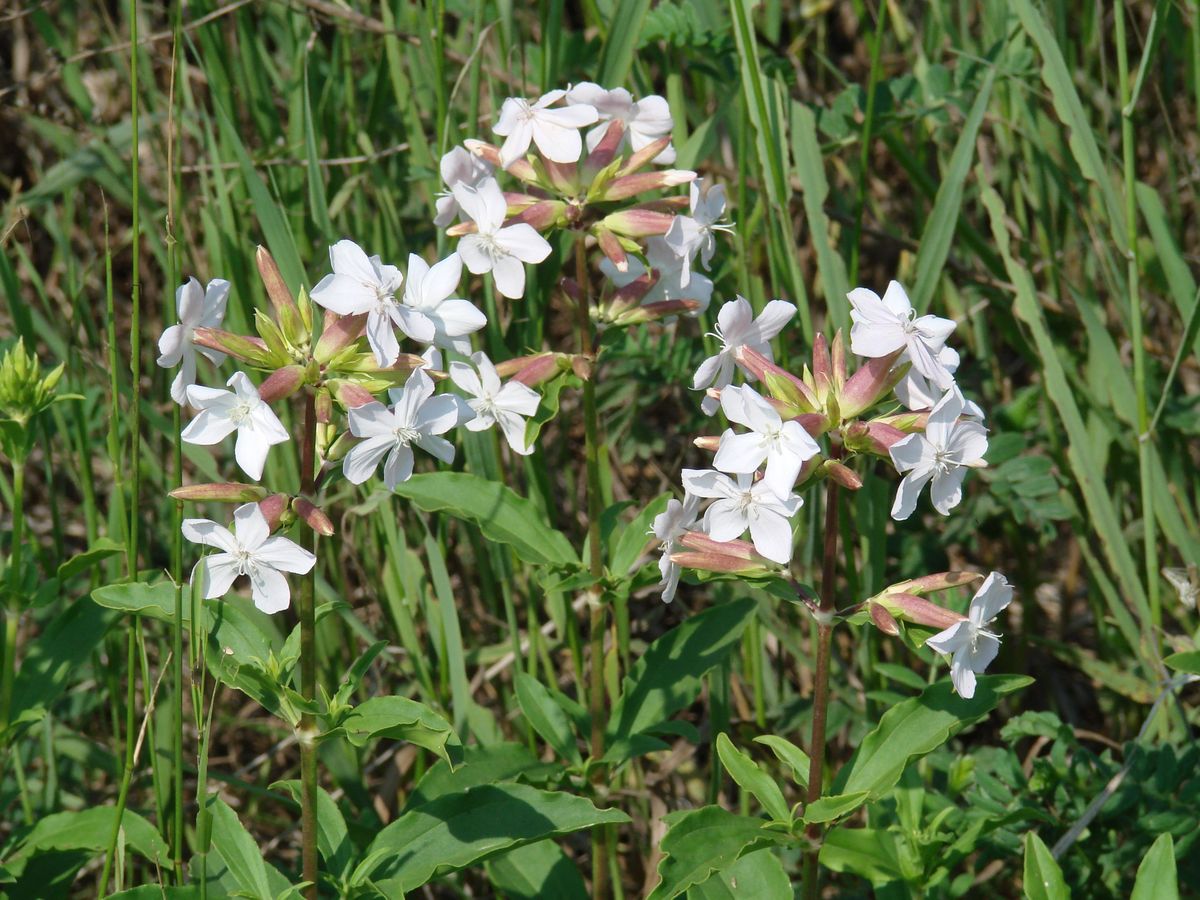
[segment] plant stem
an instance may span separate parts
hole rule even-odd
[[[23,458],[13,461],[13,478],[12,541],[8,575],[9,582],[6,601],[4,605],[4,650],[3,667],[0,671],[0,734],[7,730],[10,719],[13,688],[16,675],[16,654],[20,612],[21,608],[23,535],[25,523],[24,499],[25,485],[25,462]]]
[[[317,773],[316,720],[312,713],[305,710],[302,714],[298,735],[301,757],[302,803],[302,847],[303,879],[310,884],[305,893],[309,900],[318,898],[317,803],[318,777]],[[302,580],[299,593],[301,694],[310,703],[315,700],[316,685],[315,610],[315,582],[317,570],[315,566]],[[315,396],[310,390],[305,395],[300,494],[311,501],[315,492],[315,463],[316,419]],[[316,554],[316,533],[312,528],[301,526],[301,545],[311,553]]]
[[[839,490],[835,481],[827,480],[824,538],[817,635],[817,655],[814,689],[809,777],[806,798],[806,807],[821,798],[825,757],[826,724],[829,688],[829,670],[831,650],[832,616],[836,608],[834,600],[838,543]],[[807,826],[806,833],[810,846],[804,853],[803,876],[805,900],[817,900],[820,892],[818,863],[819,845],[823,830],[821,825],[815,823]],[[841,449],[835,446],[830,454],[833,459],[841,458]]]
[[[140,624],[140,618],[135,616],[134,621],[128,631],[126,668],[127,680],[124,763],[112,831],[110,835],[99,887],[99,896],[105,896],[115,856],[116,847],[127,802],[135,760],[136,728],[136,679],[134,674],[136,665],[136,637]]]
[[[594,383],[596,373],[594,368],[583,383],[582,394],[585,435],[585,452],[588,522],[589,572],[598,582],[589,589],[590,680],[587,694],[591,721],[590,752],[593,765],[591,780],[595,790],[600,790],[605,781],[605,770],[597,762],[604,754],[605,711],[604,662],[605,611],[599,580],[603,575],[603,564],[600,529],[602,499],[599,462],[599,432]],[[589,303],[588,276],[584,236],[579,234],[575,245],[576,279],[579,288],[578,309],[578,342],[580,355],[590,360],[593,350]],[[603,898],[609,895],[608,834],[606,826],[600,825],[593,829],[593,898]]]

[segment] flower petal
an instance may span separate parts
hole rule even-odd
[[[915,509],[921,490],[932,476],[932,470],[927,469],[923,470],[913,470],[902,479],[898,488],[897,493],[891,512],[891,517],[898,521],[903,521],[910,517]]]
[[[381,459],[395,444],[395,439],[389,435],[377,435],[369,438],[351,448],[343,459],[343,473],[351,483],[361,484],[373,475]]]
[[[258,609],[267,614],[279,613],[290,606],[290,590],[286,577],[280,572],[265,566],[251,567],[249,574],[251,584],[253,601]]]
[[[288,538],[281,536],[275,536],[267,539],[259,548],[255,555],[256,560],[275,569],[298,574],[306,574],[315,566],[316,556]]]
[[[384,466],[384,479],[386,486],[390,489],[394,489],[398,484],[408,480],[412,474],[414,463],[414,457],[411,447],[396,445],[388,457]]]
[[[247,551],[256,551],[270,535],[270,528],[263,512],[257,503],[249,502],[239,506],[234,510],[235,533],[237,543]]]

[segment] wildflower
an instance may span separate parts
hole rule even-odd
[[[940,394],[934,387],[928,378],[911,367],[894,388],[897,399],[908,409],[914,411],[931,409],[938,401]],[[938,361],[952,376],[960,364],[959,354],[952,347],[943,346],[937,356]],[[967,400],[964,404],[963,415],[981,420],[985,418],[984,412],[975,402]],[[910,361],[906,351],[897,361],[898,365]]]
[[[735,363],[735,355],[740,347],[745,346],[758,352],[769,361],[774,359],[768,342],[777,335],[796,312],[794,304],[781,300],[773,300],[766,304],[761,314],[755,319],[750,303],[739,295],[736,300],[723,304],[719,312],[715,337],[721,341],[721,350],[715,355],[704,360],[696,372],[693,381],[693,390],[702,390],[710,386],[719,389],[731,384]],[[719,401],[706,396],[702,402],[702,410],[709,416],[716,410]]]
[[[982,460],[988,445],[985,428],[975,420],[958,421],[965,404],[961,392],[952,387],[941,399],[930,413],[924,434],[915,433],[892,444],[889,453],[898,471],[906,473],[899,487],[891,513],[895,520],[906,520],[913,512],[921,490],[932,478],[931,497],[935,509],[944,516],[961,501],[961,486],[967,467],[981,467],[987,464]]]
[[[465,214],[476,223],[477,232],[465,234],[460,240],[456,251],[473,274],[480,274],[491,271],[499,294],[510,299],[517,299],[523,296],[525,288],[525,274],[523,263],[541,263],[551,252],[550,244],[528,224],[522,222],[502,228],[507,211],[507,204],[498,184],[494,179],[487,179],[476,189],[461,184],[454,187],[454,196]]]
[[[904,288],[894,279],[889,284],[883,298],[866,288],[855,288],[847,296],[852,305],[851,350],[860,356],[876,358],[887,356],[903,348],[916,371],[931,381],[941,391],[948,390],[955,380],[938,356],[948,337],[956,327],[954,321],[931,315],[917,317]]]
[[[402,388],[389,390],[392,408],[375,401],[350,409],[348,413],[350,432],[363,440],[348,451],[343,463],[343,472],[351,483],[361,484],[372,475],[385,455],[384,480],[389,489],[411,478],[414,464],[413,444],[446,463],[451,463],[455,455],[454,445],[439,436],[459,423],[460,409],[454,397],[444,394],[433,398],[434,384],[424,369],[416,369]]]
[[[224,353],[204,347],[197,348],[193,342],[193,332],[196,327],[217,328],[223,323],[230,283],[223,279],[213,279],[203,291],[196,278],[190,277],[187,282],[176,289],[176,300],[179,322],[165,329],[158,342],[160,355],[156,363],[161,367],[170,368],[180,364],[180,369],[171,385],[170,392],[172,399],[179,405],[185,404],[187,388],[196,382],[196,352],[201,353],[216,365],[220,365],[226,358]]]
[[[289,436],[270,406],[261,400],[258,390],[243,372],[235,372],[226,383],[233,391],[194,385],[187,387],[187,402],[201,411],[181,433],[182,441],[199,445],[214,445],[236,430],[235,458],[242,470],[255,481],[260,479],[270,446],[289,441]]]
[[[502,168],[525,156],[532,140],[539,152],[549,160],[560,163],[576,163],[583,149],[579,129],[597,122],[599,116],[595,108],[584,103],[550,109],[551,105],[566,95],[566,90],[550,91],[532,103],[523,98],[508,98],[503,103],[498,122],[492,131],[506,138],[500,150],[500,163]]]
[[[216,599],[227,594],[235,580],[242,575],[249,576],[254,604],[265,613],[272,614],[287,609],[290,601],[290,590],[284,572],[306,575],[317,561],[314,555],[286,537],[280,536],[271,537],[267,520],[257,503],[251,502],[239,506],[234,513],[234,532],[209,519],[185,519],[182,524],[183,535],[192,542],[217,548],[220,552],[202,558],[193,570],[192,580],[199,576],[204,599]]]
[[[451,362],[449,374],[454,384],[474,398],[466,401],[475,416],[465,423],[468,430],[483,431],[498,423],[512,451],[522,455],[530,455],[534,449],[525,442],[526,419],[536,413],[541,396],[525,384],[511,379],[503,386],[494,366],[484,353],[478,352],[471,356],[471,365],[460,362]]]
[[[471,346],[468,336],[484,327],[487,321],[486,316],[467,300],[449,296],[457,289],[461,277],[462,259],[456,253],[430,267],[419,255],[410,254],[407,280],[405,284],[403,299],[405,305],[420,312],[433,323],[435,331],[433,343],[439,347],[455,350],[464,354],[470,354]]]
[[[440,158],[440,173],[447,190],[439,195],[436,201],[437,214],[434,220],[435,227],[444,228],[449,226],[460,213],[460,208],[452,193],[455,186],[459,184],[476,187],[484,180],[492,176],[494,168],[490,163],[463,147],[455,147]]]
[[[732,474],[752,474],[766,461],[766,470],[763,480],[778,497],[786,497],[794,485],[804,462],[818,454],[821,448],[797,421],[784,422],[775,408],[751,386],[731,386],[722,389],[720,403],[729,420],[750,429],[750,433],[738,434],[728,428],[722,436],[713,464],[715,469]]]
[[[700,316],[710,305],[713,286],[711,279],[699,273],[692,273],[685,283],[683,272],[685,259],[678,256],[659,235],[646,240],[646,258],[657,279],[642,299],[642,305],[682,299],[695,300],[699,305],[687,314],[692,317]],[[621,273],[608,258],[600,260],[599,268],[620,289],[647,274],[647,268],[637,258],[630,256],[627,260],[627,270]]]
[[[668,501],[667,508],[652,521],[652,532],[659,541],[662,554],[659,561],[663,602],[671,603],[676,592],[680,575],[680,566],[671,559],[677,543],[682,536],[697,525],[699,497],[687,493],[682,502],[673,498]]]
[[[436,332],[435,326],[422,311],[401,304],[395,296],[404,278],[398,267],[382,264],[379,256],[368,257],[359,245],[345,238],[330,247],[330,257],[333,273],[325,276],[312,290],[311,297],[315,302],[339,315],[349,316],[367,314],[366,330],[368,341],[380,367],[391,366],[399,358],[400,349],[393,327],[398,326],[408,337],[425,342],[433,342]]]
[[[1009,603],[1013,595],[1013,588],[1000,573],[992,572],[971,600],[967,617],[926,640],[925,644],[941,654],[951,654],[951,678],[955,691],[967,700],[974,697],[977,673],[982,673],[998,654],[1000,643],[999,636],[985,629]]]
[[[705,512],[704,523],[709,536],[715,541],[722,542],[739,538],[748,528],[756,551],[769,560],[786,565],[792,557],[792,531],[790,521],[803,504],[802,498],[794,494],[781,497],[764,481],[755,482],[751,474],[738,474],[735,481],[725,474],[712,470],[685,469],[682,474],[685,491],[696,496],[717,499]]]
[[[571,87],[566,93],[566,101],[569,106],[587,105],[595,109],[601,124],[589,131],[585,138],[589,151],[594,150],[603,138],[607,129],[607,123],[614,120],[621,122],[625,130],[625,137],[634,153],[670,134],[674,126],[668,103],[663,97],[652,94],[634,102],[631,94],[622,87],[607,91],[594,82],[582,82]],[[653,159],[654,164],[667,165],[674,163],[676,156],[675,149],[669,145]]]
[[[719,183],[703,188],[702,179],[691,182],[690,197],[691,216],[676,216],[665,236],[666,242],[682,260],[682,284],[686,286],[690,277],[690,263],[699,255],[702,266],[707,270],[716,248],[715,231],[732,231],[733,224],[719,222],[726,209],[725,187]]]

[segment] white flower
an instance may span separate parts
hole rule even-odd
[[[220,365],[226,358],[224,353],[204,347],[197,348],[193,342],[194,329],[198,327],[217,328],[222,324],[231,283],[223,279],[213,279],[203,291],[196,278],[190,277],[186,283],[176,289],[176,300],[179,322],[165,329],[158,342],[160,355],[156,363],[161,367],[170,368],[180,364],[180,369],[171,385],[170,392],[172,399],[179,405],[185,404],[187,388],[196,382],[196,352],[201,353],[216,365]]]
[[[999,637],[985,629],[1012,600],[1013,589],[1002,574],[993,572],[986,579],[971,601],[967,618],[927,639],[924,644],[943,654],[952,654],[951,678],[955,691],[965,699],[974,697],[977,673],[982,673],[998,654],[1000,643]]]
[[[894,390],[897,398],[908,410],[927,410],[932,408],[940,398],[941,394],[924,375],[911,366]],[[949,346],[943,346],[937,356],[938,361],[950,374],[954,374],[960,363],[959,353]],[[963,415],[970,418],[985,419],[984,411],[973,401],[966,400],[964,404]],[[909,356],[906,350],[897,360],[897,365],[901,365],[909,361]]]
[[[745,346],[760,353],[769,359],[774,359],[768,342],[777,335],[796,312],[794,304],[781,300],[773,300],[767,303],[760,315],[755,319],[750,303],[739,295],[736,300],[723,304],[718,314],[718,322],[714,336],[722,342],[721,350],[715,355],[704,360],[696,372],[693,381],[693,390],[702,390],[711,386],[720,390],[731,383],[735,364],[734,356],[740,346]],[[706,396],[700,405],[705,414],[712,415],[719,405],[717,400]]]
[[[234,391],[195,385],[187,388],[187,402],[201,412],[186,426],[181,435],[183,441],[199,445],[214,445],[236,430],[235,457],[239,466],[254,481],[260,480],[270,446],[289,441],[289,435],[269,405],[261,400],[257,390],[245,373],[237,372],[226,382]]]
[[[986,430],[979,422],[970,420],[958,421],[964,409],[964,400],[957,388],[951,388],[930,412],[924,434],[914,433],[892,445],[889,452],[898,471],[906,474],[900,484],[891,514],[895,520],[906,520],[914,510],[921,490],[932,478],[931,497],[935,509],[944,516],[961,501],[961,486],[967,467],[981,467],[987,464],[982,460],[988,445]]]
[[[483,328],[487,321],[486,316],[467,300],[449,296],[457,289],[461,277],[462,259],[456,253],[430,267],[419,255],[410,254],[408,272],[403,298],[404,304],[420,312],[433,323],[435,330],[433,341],[437,346],[467,354],[471,351],[469,335]]]
[[[193,571],[193,580],[199,575],[201,589],[206,600],[225,596],[238,576],[249,576],[254,604],[264,612],[270,614],[282,611],[290,605],[290,590],[284,572],[307,574],[315,564],[316,557],[291,540],[281,536],[270,537],[270,527],[257,503],[246,503],[234,511],[235,532],[207,519],[185,519],[182,524],[183,535],[190,541],[217,548],[222,551],[200,559]]]
[[[550,109],[549,107],[567,94],[565,90],[556,90],[545,94],[533,103],[521,98],[508,98],[503,103],[498,122],[492,130],[506,139],[500,150],[500,161],[503,168],[525,155],[532,140],[541,154],[552,161],[565,164],[578,162],[582,151],[582,141],[578,129],[598,122],[598,112],[586,103]]]
[[[820,446],[797,421],[784,422],[775,408],[752,387],[729,385],[721,391],[721,405],[728,419],[751,429],[750,433],[738,434],[728,428],[722,436],[713,463],[714,469],[733,474],[753,474],[765,461],[767,465],[763,481],[778,497],[785,497],[791,492],[803,463],[820,452]]]
[[[652,236],[646,240],[646,255],[648,263],[657,275],[656,281],[643,298],[642,305],[664,301],[683,299],[694,300],[700,305],[686,314],[691,317],[696,317],[706,311],[711,301],[713,281],[703,274],[692,272],[686,286],[683,279],[684,259],[676,255],[661,236]],[[627,256],[628,267],[626,272],[620,272],[608,257],[602,258],[599,265],[600,271],[619,288],[626,286],[646,274],[647,270],[640,260],[633,256]]]
[[[952,375],[937,357],[956,325],[953,321],[932,315],[917,317],[904,288],[894,279],[889,285],[882,299],[868,288],[854,288],[847,296],[852,305],[851,350],[860,356],[874,358],[883,357],[905,348],[914,370],[932,381],[939,390],[947,390],[954,382]]]
[[[733,223],[719,223],[726,210],[725,185],[716,184],[703,188],[703,178],[692,182],[689,189],[692,216],[676,216],[665,236],[665,241],[682,260],[682,285],[687,286],[690,276],[691,261],[698,255],[704,268],[708,268],[716,247],[715,231],[732,231]]]
[[[705,513],[704,523],[711,538],[717,542],[738,539],[748,528],[756,551],[768,559],[786,565],[792,557],[792,530],[790,520],[804,503],[799,496],[790,493],[786,498],[778,496],[765,481],[754,482],[752,475],[739,474],[735,483],[729,476],[713,470],[685,470],[681,473],[686,491],[699,497],[717,498]]]
[[[435,325],[419,310],[402,305],[395,296],[404,278],[398,267],[382,264],[379,256],[368,257],[359,245],[345,238],[330,247],[330,257],[333,273],[325,276],[312,290],[311,297],[318,304],[340,315],[349,316],[367,314],[366,330],[368,341],[380,367],[391,366],[397,359],[401,350],[392,326],[397,325],[408,337],[425,342],[433,342],[435,335]]]
[[[585,139],[590,152],[599,144],[607,130],[607,122],[614,120],[620,121],[626,130],[623,144],[627,142],[635,152],[673,132],[673,121],[667,101],[661,96],[651,95],[635,101],[627,90],[619,88],[609,91],[592,82],[582,82],[570,88],[565,96],[568,106],[586,105],[596,109],[601,124],[589,130]],[[656,164],[667,165],[674,163],[676,156],[675,149],[669,145],[652,161]]]
[[[459,145],[447,152],[440,160],[440,173],[447,190],[439,194],[436,203],[437,214],[433,223],[436,227],[443,228],[449,226],[460,212],[460,208],[452,193],[454,187],[460,183],[474,188],[485,179],[492,176],[494,168],[490,163]]]
[[[402,388],[389,390],[389,395],[394,404],[390,409],[380,402],[371,402],[347,411],[352,435],[365,439],[348,451],[343,463],[343,472],[349,481],[359,485],[372,475],[385,455],[384,482],[390,490],[411,476],[414,464],[413,443],[445,463],[452,463],[456,452],[452,443],[439,436],[459,423],[460,409],[454,397],[444,394],[433,398],[434,383],[423,369],[416,369]]]
[[[661,595],[664,602],[671,603],[677,590],[681,567],[670,559],[678,539],[690,530],[695,530],[697,524],[699,497],[686,493],[683,502],[673,498],[668,501],[667,508],[654,519],[652,525],[652,532],[660,542],[661,555],[659,560]]]
[[[469,431],[483,431],[498,423],[512,451],[522,455],[530,455],[534,448],[525,443],[526,419],[536,413],[541,396],[526,384],[511,380],[503,386],[494,366],[484,353],[476,352],[471,357],[472,366],[462,362],[451,362],[449,374],[454,384],[474,398],[466,401],[475,416],[465,424]]]
[[[463,211],[477,226],[477,233],[466,234],[459,241],[456,251],[473,274],[492,272],[497,290],[506,298],[517,299],[523,296],[525,288],[525,274],[523,263],[540,263],[550,254],[551,246],[533,227],[524,222],[502,228],[507,212],[507,203],[495,179],[487,179],[477,189],[459,184],[454,189],[454,195]]]

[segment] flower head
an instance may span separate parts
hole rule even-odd
[[[492,131],[506,138],[500,150],[500,164],[504,168],[525,155],[532,141],[540,153],[552,161],[560,163],[574,163],[579,160],[583,145],[578,129],[596,123],[599,115],[594,107],[582,103],[565,107],[549,108],[566,95],[566,90],[556,90],[545,94],[534,102],[521,98],[507,98],[502,105],[499,120]]]
[[[652,236],[646,240],[646,259],[657,278],[642,299],[642,305],[683,299],[696,301],[698,306],[686,314],[692,317],[700,316],[707,309],[711,301],[713,281],[701,273],[694,272],[684,281],[684,269],[686,259],[677,255],[661,236]],[[601,272],[609,278],[617,288],[625,287],[647,274],[647,268],[637,258],[630,256],[627,260],[627,270],[623,273],[607,258],[601,260],[599,266]]]
[[[851,350],[861,356],[874,358],[887,356],[901,349],[905,349],[914,369],[927,378],[940,390],[948,390],[955,380],[938,356],[948,337],[956,327],[954,321],[931,315],[917,316],[903,287],[893,279],[882,298],[867,288],[855,288],[847,296],[852,305]]]
[[[718,314],[718,323],[715,337],[721,341],[722,347],[717,354],[704,360],[694,375],[693,389],[702,390],[710,386],[720,389],[731,383],[735,365],[735,354],[740,347],[745,346],[756,351],[769,360],[774,359],[768,342],[777,335],[796,312],[794,304],[781,300],[773,300],[767,303],[760,315],[755,319],[750,302],[739,295],[736,300],[724,303]],[[702,410],[710,416],[718,406],[718,401],[706,396],[702,403]]]
[[[349,450],[343,462],[343,472],[349,481],[359,485],[371,476],[385,456],[384,479],[389,489],[411,478],[414,464],[413,444],[446,463],[452,463],[456,452],[452,443],[439,436],[460,422],[460,408],[454,397],[446,394],[434,397],[434,383],[423,369],[416,369],[402,388],[390,390],[391,408],[374,401],[348,410],[350,433],[364,439]]]
[[[910,368],[896,385],[894,390],[897,398],[908,410],[929,410],[940,400],[941,394],[927,377],[913,367]],[[951,376],[955,373],[960,363],[959,353],[949,346],[943,346],[937,355],[937,360]],[[985,418],[984,412],[974,401],[965,400],[963,415],[981,420]],[[910,358],[906,350],[897,360],[897,364],[908,362]]]
[[[181,435],[183,441],[199,445],[214,445],[236,431],[235,457],[239,466],[253,480],[260,480],[270,446],[289,441],[289,436],[270,406],[261,400],[257,389],[244,373],[236,372],[227,382],[232,391],[192,384],[187,389],[187,402],[201,412],[186,426]]]
[[[926,640],[925,644],[941,654],[952,654],[951,678],[955,691],[961,696],[968,699],[974,697],[977,673],[982,673],[998,654],[1000,643],[999,636],[985,629],[1012,600],[1013,590],[1003,575],[993,572],[987,578],[971,600],[967,617]]]
[[[682,474],[685,491],[696,496],[716,499],[705,512],[704,523],[709,536],[720,543],[740,537],[748,528],[756,551],[768,559],[786,565],[792,557],[792,530],[790,520],[803,505],[802,497],[792,494],[782,498],[764,481],[755,482],[751,474],[738,474],[735,481],[728,476],[714,470],[699,470],[685,469]]]
[[[333,273],[325,276],[312,290],[311,297],[315,302],[339,315],[349,316],[367,314],[366,330],[368,341],[380,367],[391,366],[397,359],[401,350],[393,328],[397,325],[408,337],[425,342],[433,342],[436,332],[435,326],[420,310],[401,304],[396,295],[404,278],[398,267],[382,264],[379,256],[368,257],[359,245],[349,240],[342,240],[330,247],[330,257]]]
[[[179,365],[180,369],[171,385],[170,391],[172,399],[179,405],[185,404],[187,388],[195,383],[197,351],[218,366],[225,360],[225,354],[209,348],[198,347],[192,342],[196,327],[219,328],[224,318],[230,286],[229,282],[223,279],[213,279],[204,290],[196,278],[190,277],[187,282],[176,289],[178,323],[165,329],[158,342],[160,355],[156,363],[165,369]]]
[[[486,316],[468,300],[450,297],[457,289],[461,275],[462,259],[456,253],[430,267],[419,255],[410,254],[408,272],[403,298],[405,305],[420,312],[433,323],[435,331],[433,342],[436,346],[467,354],[472,347],[468,336],[484,327],[487,321]]]
[[[690,277],[690,263],[699,255],[702,266],[707,270],[716,248],[715,232],[720,231],[731,231],[734,224],[719,222],[726,209],[725,187],[717,183],[704,188],[702,179],[691,182],[690,189],[691,216],[676,216],[665,237],[666,242],[682,260],[682,284],[686,286]]]
[[[449,374],[454,384],[472,397],[467,402],[475,417],[465,423],[469,431],[483,431],[498,423],[512,451],[522,455],[530,455],[534,449],[525,442],[526,419],[535,413],[540,402],[540,395],[530,387],[515,380],[502,384],[494,366],[484,353],[478,352],[471,356],[471,365],[460,362],[451,362]]]
[[[962,495],[961,486],[967,467],[986,466],[983,457],[988,445],[986,430],[979,422],[970,420],[958,421],[964,410],[964,400],[960,391],[955,387],[946,393],[930,412],[924,434],[915,433],[892,444],[889,453],[898,471],[906,473],[900,484],[891,514],[897,520],[907,519],[914,511],[921,489],[932,480],[931,497],[935,509],[944,516],[959,503]]]
[[[672,133],[674,125],[667,101],[661,96],[651,95],[635,101],[630,93],[623,88],[608,90],[593,82],[581,82],[567,90],[566,101],[569,106],[590,106],[596,110],[601,124],[589,130],[586,136],[586,145],[591,152],[601,141],[607,129],[607,122],[620,121],[626,131],[622,144],[628,142],[634,153]],[[676,156],[675,149],[669,145],[653,159],[654,164],[667,165],[674,163]]]
[[[267,520],[257,503],[250,502],[238,507],[234,512],[235,528],[234,532],[208,519],[185,519],[182,524],[183,535],[190,541],[217,548],[220,552],[201,558],[193,571],[193,579],[199,576],[201,589],[206,600],[225,596],[238,576],[249,576],[254,604],[267,614],[279,612],[289,607],[290,591],[284,572],[307,574],[312,568],[317,557],[289,539],[281,536],[271,537]]]
[[[435,227],[444,228],[449,226],[460,213],[460,208],[453,194],[454,187],[459,184],[476,187],[487,178],[492,177],[494,168],[490,163],[463,147],[457,146],[448,151],[440,160],[440,174],[447,191],[438,195],[436,203],[437,214],[434,220]]]
[[[666,509],[653,519],[652,532],[660,542],[661,555],[659,561],[661,594],[663,602],[671,603],[676,592],[680,575],[680,566],[671,560],[671,556],[675,551],[677,542],[687,532],[697,527],[699,497],[686,493],[683,502],[673,498],[669,500]]]
[[[803,464],[820,452],[820,447],[797,421],[784,422],[774,407],[749,385],[735,386],[729,385],[721,391],[721,405],[728,419],[750,429],[750,433],[738,434],[728,428],[722,436],[713,464],[715,469],[732,474],[753,474],[765,461],[766,469],[763,481],[778,497],[785,497],[791,492]]]
[[[503,227],[508,205],[495,179],[487,179],[475,189],[461,184],[454,187],[454,195],[465,215],[475,222],[477,232],[465,234],[459,241],[457,252],[472,273],[479,274],[491,271],[499,294],[510,299],[517,299],[523,296],[525,288],[525,274],[523,263],[541,263],[551,252],[550,244],[527,223],[519,223]]]

